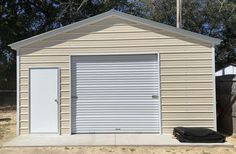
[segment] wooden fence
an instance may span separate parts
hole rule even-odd
[[[16,106],[16,91],[14,90],[0,90],[0,107],[5,106]]]
[[[16,72],[14,71],[10,72],[1,72],[6,74],[3,75],[2,73],[0,76],[1,76],[0,81],[0,107],[5,106],[16,106]]]
[[[232,134],[236,134],[236,75],[227,75],[225,76],[220,76],[216,78],[216,98],[217,102],[218,118],[217,120],[218,124],[218,130],[222,132],[226,133],[230,135]]]

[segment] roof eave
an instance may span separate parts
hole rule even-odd
[[[134,22],[138,22],[144,25],[154,28],[159,28],[169,32],[175,33],[183,36],[197,40],[201,42],[203,42],[208,43],[208,44],[213,46],[218,45],[222,42],[222,40],[215,38],[200,34],[189,31],[182,29],[171,26],[164,24],[160,23],[150,20],[135,16],[127,14],[117,11],[115,11],[114,14],[115,15],[122,18],[130,20]]]
[[[79,28],[83,26],[85,26],[107,18],[113,14],[116,11],[112,9],[112,10],[106,12],[98,15],[93,16],[83,20],[70,24],[47,32],[33,36],[29,38],[19,41],[13,43],[8,45],[9,46],[13,49],[16,50],[18,50],[20,47],[28,45],[37,41],[45,39],[59,34],[63,32],[71,31],[71,30]]]
[[[106,12],[86,19],[80,21],[69,25],[52,30],[23,40],[10,44],[9,45],[12,49],[17,50],[19,50],[19,48],[30,44],[59,34],[65,32],[82,27],[83,26],[94,23],[107,18],[111,16],[115,16],[128,20],[138,23],[142,24],[149,27],[162,29],[169,32],[184,36],[188,38],[191,38],[200,42],[206,43],[212,46],[218,45],[220,44],[222,40],[214,38],[200,34],[181,29],[171,26],[153,21],[139,17],[120,12],[113,9],[111,10]]]

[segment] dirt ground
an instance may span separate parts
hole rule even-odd
[[[8,141],[15,137],[16,125],[15,111],[14,108],[7,107],[9,108],[0,108],[0,150],[0,154],[53,154],[110,154],[114,153],[119,154],[236,154],[236,137],[232,136],[227,138],[229,142],[234,144],[235,146],[234,148],[228,147],[166,147],[144,146],[94,146],[88,147],[90,146],[67,147],[38,147],[6,148],[1,146],[3,143]]]
[[[15,134],[16,130],[16,115],[15,108],[13,107],[0,107],[0,145],[5,142],[10,140],[11,139],[15,137],[16,133]]]

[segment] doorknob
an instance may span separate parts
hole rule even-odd
[[[158,95],[152,95],[152,99],[158,99],[159,98]]]
[[[70,97],[73,99],[77,99],[79,97],[75,96]]]
[[[59,101],[56,99],[53,101],[56,102],[58,105]]]

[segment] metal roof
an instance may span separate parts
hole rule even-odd
[[[120,12],[113,9],[111,10],[106,12],[74,23],[69,25],[58,28],[32,37],[13,43],[9,45],[11,48],[16,50],[22,47],[41,40],[63,33],[91,24],[103,20],[112,16],[115,16],[122,19],[130,21],[149,27],[160,29],[164,31],[179,35],[179,36],[183,36],[198,41],[196,42],[201,42],[209,44],[213,46],[220,44],[222,40],[207,36],[182,29],[171,26],[146,19]]]

